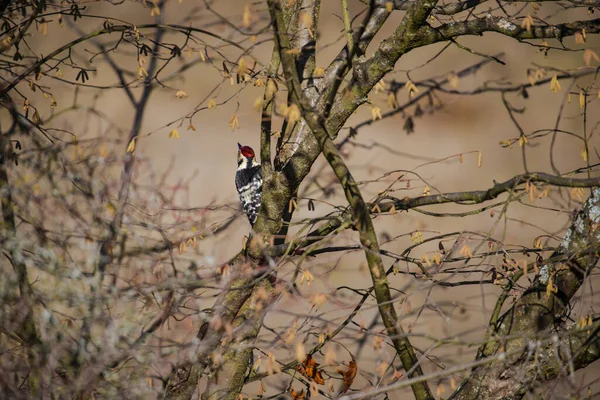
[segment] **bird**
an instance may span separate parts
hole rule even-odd
[[[261,205],[262,195],[262,186],[263,178],[261,164],[256,160],[254,150],[249,146],[244,146],[238,143],[237,169],[235,179],[236,188],[245,213],[251,225],[254,226]]]

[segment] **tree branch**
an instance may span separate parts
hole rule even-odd
[[[235,336],[226,337],[221,341],[220,348],[225,349],[221,355],[221,365],[209,380],[207,387],[202,396],[202,400],[233,400],[237,398],[244,384],[245,374],[250,364],[250,359],[254,348],[253,344],[260,330],[264,317],[268,310],[265,299],[269,299],[272,304],[277,298],[273,292],[273,287],[268,280],[261,280],[259,284],[254,286],[252,294],[246,301],[232,323],[232,327],[237,330]]]
[[[16,37],[12,38],[5,43],[3,42],[0,48],[0,54],[2,54],[7,50],[13,46],[14,44],[18,45],[19,41],[23,38],[36,18],[43,10],[46,4],[44,0],[40,0],[31,15],[25,23],[21,23],[23,26],[19,31]],[[2,14],[6,8],[13,0],[2,0],[0,3],[0,14]]]
[[[441,25],[440,27],[430,29],[430,40],[441,41],[460,36],[469,35],[480,35],[486,32],[496,32],[513,38],[522,40],[529,39],[556,39],[561,40],[565,37],[572,36],[583,29],[589,34],[595,34],[600,33],[600,19],[581,21],[552,25],[533,25],[530,30],[525,29],[503,17],[489,15],[485,18],[481,18]]]
[[[289,137],[282,141],[282,148],[279,156],[280,160],[279,164],[287,175],[300,182],[309,172],[312,165],[321,152],[316,140],[303,119],[297,125],[296,129],[290,133]],[[329,110],[325,106],[330,106],[341,83],[350,68],[351,55],[346,45],[325,70],[323,77],[313,78],[314,89],[305,93],[313,103],[315,109],[320,108],[324,116]],[[385,8],[375,8],[369,10],[362,25],[353,32],[354,53],[363,54],[390,14]]]
[[[280,49],[283,69],[289,92],[293,100],[301,109],[303,117],[316,137],[324,155],[335,173],[344,190],[347,199],[351,207],[355,226],[359,232],[360,240],[365,249],[365,254],[373,282],[375,295],[378,303],[379,311],[387,331],[409,377],[424,375],[413,348],[400,325],[393,303],[386,276],[374,227],[366,204],[363,199],[357,184],[342,159],[335,145],[326,130],[322,116],[311,110],[310,103],[303,95],[300,84],[300,80],[294,67],[294,57],[285,50],[290,47],[281,9],[277,0],[268,0],[269,7],[275,30],[275,43]],[[434,399],[426,382],[420,382],[412,386],[416,399]]]
[[[560,187],[577,187],[584,188],[600,186],[600,178],[581,179],[556,176],[540,172],[519,175],[501,183],[497,183],[491,188],[487,190],[447,193],[410,198],[400,199],[395,199],[389,195],[383,197],[392,201],[372,204],[370,208],[377,204],[379,209],[371,212],[388,212],[393,209],[398,210],[405,210],[428,205],[451,203],[456,203],[466,205],[470,205],[482,203],[496,198],[501,194],[512,191],[520,185],[529,182],[541,182]]]
[[[533,283],[515,304],[498,320],[489,342],[482,346],[477,357],[488,357],[505,352],[516,354],[506,357],[506,362],[493,364],[485,368],[475,368],[451,398],[456,400],[461,399],[489,398],[520,399],[534,383],[554,378],[563,371],[565,360],[571,360],[575,369],[582,368],[600,357],[600,346],[597,327],[583,330],[583,336],[577,336],[578,345],[571,344],[567,347],[554,345],[555,352],[537,348],[536,339],[541,336],[561,335],[565,330],[565,321],[571,299],[600,258],[600,254],[596,251],[600,246],[600,188],[594,188],[581,210],[574,218],[561,244],[551,257],[567,254],[574,254],[567,261],[545,264]],[[539,357],[524,356],[529,352],[539,352]],[[564,354],[565,348],[571,354]]]
[[[543,380],[554,378],[557,373],[564,372],[564,359],[573,359],[580,364],[589,363],[600,356],[600,320],[596,320],[591,325],[584,329],[573,327],[561,330],[558,334],[554,333],[550,336],[540,335],[532,345],[523,348],[508,350],[502,353],[450,368],[431,374],[400,381],[396,383],[368,391],[342,397],[339,400],[357,400],[383,393],[388,393],[428,379],[441,379],[471,369],[485,369],[492,374],[491,366],[498,364],[506,365],[507,358],[517,356],[533,356],[531,363],[536,369],[535,374],[544,371],[544,367],[548,367],[549,376]],[[487,399],[494,398],[503,399],[502,394],[491,391],[475,393],[473,399]],[[510,385],[515,382],[508,378],[503,380],[505,385]],[[511,400],[521,399],[523,395],[514,397],[505,397]]]
[[[454,15],[473,8],[479,5],[487,2],[487,0],[468,0],[455,3],[448,4],[435,7],[432,13],[436,15]],[[385,8],[391,3],[394,10],[406,10],[413,5],[413,1],[407,0],[374,0],[375,5],[380,8]],[[557,2],[562,0],[507,0],[506,3],[524,3],[533,2],[537,3],[546,2]],[[576,1],[571,0],[570,3],[577,5],[588,7],[589,5],[582,0]],[[365,4],[369,4],[371,0],[358,0]]]
[[[28,276],[27,268],[22,254],[22,250],[18,244],[17,229],[15,218],[15,204],[13,200],[7,165],[12,159],[13,149],[7,132],[0,132],[0,191],[2,195],[2,225],[0,229],[0,240],[6,250],[4,256],[8,258],[15,271],[21,299],[24,308],[19,312],[23,314],[21,322],[16,330],[16,334],[26,348],[29,362],[29,395],[35,397],[39,396],[43,383],[42,367],[46,361],[41,359],[45,352],[42,347],[42,342],[38,334],[33,313],[33,295]],[[10,108],[14,119],[19,118],[15,115],[14,103],[10,102]]]
[[[337,132],[360,105],[364,103],[369,92],[385,75],[393,69],[396,62],[402,55],[415,48],[439,41],[426,32],[433,29],[427,24],[426,20],[437,3],[437,0],[417,0],[407,10],[401,22],[392,35],[381,42],[378,49],[371,58],[364,60],[357,60],[354,64],[352,78],[343,92],[337,97],[326,126],[329,132]]]

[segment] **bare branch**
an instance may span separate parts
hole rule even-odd
[[[564,327],[565,315],[570,300],[600,258],[596,249],[600,248],[600,189],[595,188],[585,204],[573,219],[571,225],[558,249],[554,252],[553,256],[565,253],[574,254],[568,261],[555,264],[549,263],[543,266],[535,281],[521,297],[497,322],[490,341],[480,348],[479,358],[488,357],[503,353],[507,354],[506,363],[497,364],[486,368],[476,368],[451,398],[456,399],[490,398],[521,398],[532,381],[550,379],[558,375],[562,368],[562,359],[567,358],[572,360],[575,369],[581,368],[600,357],[597,328],[574,330],[580,334],[574,338],[578,343],[574,346],[557,346],[558,355],[544,350],[539,354],[551,354],[547,357],[522,357],[529,352],[537,354],[540,350],[532,340],[540,335],[561,337]],[[517,364],[518,378],[514,376],[513,364]],[[562,356],[562,349],[568,349],[572,353]],[[511,339],[498,340],[502,337],[511,337]],[[544,371],[543,375],[539,376],[539,371]],[[591,253],[586,249],[595,249]]]
[[[487,2],[487,0],[467,0],[435,7],[432,13],[436,15],[454,15],[473,8],[479,5]],[[376,6],[382,8],[387,7],[388,4],[392,4],[394,10],[406,10],[413,5],[413,1],[409,0],[375,0],[374,2]],[[521,2],[526,3],[533,2],[537,3],[548,2],[557,2],[561,0],[509,0],[505,3],[517,3]],[[592,3],[588,3],[582,0],[570,0],[569,3],[583,7],[587,7]],[[365,4],[369,4],[370,0],[358,0]]]
[[[501,194],[515,190],[518,186],[527,183],[541,182],[560,187],[578,187],[587,188],[600,186],[600,178],[581,179],[556,176],[539,172],[519,175],[512,178],[504,182],[495,184],[491,189],[484,190],[465,192],[448,193],[411,198],[401,199],[394,199],[390,196],[382,196],[387,200],[394,200],[390,202],[385,201],[377,203],[380,212],[388,212],[393,208],[397,210],[406,210],[418,207],[437,204],[454,203],[465,205],[470,205],[482,203],[496,198]]]
[[[359,232],[360,241],[365,248],[365,254],[373,283],[380,314],[396,350],[409,377],[424,375],[415,354],[414,350],[399,323],[398,317],[394,308],[390,291],[379,249],[376,233],[366,204],[363,199],[357,184],[342,159],[336,147],[324,126],[322,117],[310,110],[310,104],[305,98],[301,90],[299,78],[295,70],[293,57],[285,50],[290,48],[289,41],[285,33],[286,29],[279,3],[275,0],[270,0],[269,6],[275,29],[276,35],[275,41],[280,50],[280,54],[288,88],[294,102],[300,107],[304,118],[319,142],[323,153],[337,177],[344,190],[347,199],[352,209],[352,217],[356,228]],[[412,386],[416,399],[433,399],[433,395],[425,381]]]
[[[429,32],[427,40],[440,41],[465,35],[480,35],[485,32],[496,32],[513,38],[522,40],[533,39],[554,39],[561,40],[566,37],[572,36],[576,33],[581,32],[583,28],[589,34],[600,33],[600,19],[581,21],[551,25],[533,25],[529,30],[521,27],[503,17],[489,15],[485,18],[479,18],[448,24],[444,24],[436,28],[432,28]]]

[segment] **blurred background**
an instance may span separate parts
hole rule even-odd
[[[269,63],[272,47],[265,2],[222,1],[205,3],[185,0],[168,2],[160,15],[164,23],[201,27],[222,36],[218,38],[197,34],[203,41],[186,43],[184,34],[166,33],[163,42],[180,46],[183,57],[171,61],[161,73],[161,86],[151,94],[134,155],[139,161],[134,178],[139,185],[162,185],[177,207],[197,209],[183,217],[174,210],[169,223],[205,227],[218,226],[241,212],[234,183],[238,142],[259,149],[260,134],[260,108],[255,107],[265,89],[250,82],[239,84],[227,77],[222,64],[223,56],[237,63],[242,52],[222,39],[232,40],[251,51],[243,57],[254,72]],[[428,190],[432,193],[487,189],[518,174],[529,172],[567,173],[587,165],[582,156],[583,142],[574,136],[533,131],[559,129],[583,136],[583,115],[578,100],[579,90],[592,82],[594,74],[581,79],[561,81],[562,90],[554,94],[549,84],[527,89],[527,98],[518,90],[503,97],[512,105],[514,117],[530,140],[522,148],[516,141],[509,147],[501,142],[520,138],[520,132],[504,105],[502,92],[493,90],[468,95],[441,93],[410,106],[394,116],[360,126],[355,137],[341,148],[366,200],[372,200],[405,171],[402,181],[394,185],[396,197],[418,197]],[[389,112],[388,95],[392,82],[415,82],[420,91],[435,79],[454,76],[463,69],[486,60],[477,71],[453,81],[453,89],[464,92],[486,87],[514,86],[527,83],[532,70],[545,69],[547,78],[566,70],[574,72],[585,68],[582,51],[561,51],[558,40],[548,40],[550,51],[494,33],[487,33],[480,37],[461,37],[457,41],[473,53],[445,42],[413,51],[401,58],[394,72],[384,79],[381,92],[371,92],[371,104],[362,105],[341,131],[338,139],[346,138],[350,128],[372,120],[373,107]],[[489,246],[475,231],[512,247],[532,247],[536,237],[544,235],[543,244],[556,245],[580,201],[567,190],[552,189],[552,197],[511,203],[503,214],[502,206],[473,215],[438,217],[414,211],[379,216],[374,220],[383,249],[399,254],[414,244],[414,232],[420,232],[425,239],[442,233],[463,232],[453,249],[455,256],[466,243],[475,252],[479,245]],[[433,286],[407,273],[390,276],[405,328],[412,334],[413,344],[432,359],[424,367],[429,372],[472,360],[501,289],[492,284],[451,287]],[[356,304],[358,296],[340,286],[362,289],[372,286],[362,252],[347,251],[299,261],[301,270],[310,270],[316,281],[298,286],[299,296],[285,295],[268,315],[258,346],[277,353],[283,362],[294,358],[294,345],[302,339],[307,349],[316,343],[318,330],[334,329]],[[67,83],[74,80],[78,70],[61,71],[63,80],[42,78],[59,105],[38,107],[43,120],[52,116],[52,126],[74,132],[80,140],[102,137],[113,144],[109,151],[124,155],[128,143],[123,143],[133,123],[135,111],[103,56],[91,57],[98,49],[91,40],[77,47],[74,58],[94,68],[87,86],[75,89]],[[371,300],[331,346],[339,362],[349,362],[351,353],[357,356],[360,372],[353,389],[367,388],[383,363],[397,365],[390,347],[378,345],[381,325],[365,333],[378,311]],[[106,15],[141,26],[155,22],[152,3],[128,2],[113,5],[103,2],[88,2],[84,14],[91,16],[82,22],[64,21],[63,28],[51,23],[46,36],[40,30],[29,41],[33,52],[46,53],[81,35],[101,28]],[[315,164],[308,179],[317,183],[302,187],[294,221],[326,214],[346,204],[335,177],[322,157]],[[206,236],[194,251],[178,256],[178,265],[184,270],[192,261],[202,268],[215,269],[239,251],[250,227],[245,217],[238,217],[223,234]],[[339,1],[322,1],[318,32],[317,67],[325,68],[344,45],[344,30]],[[598,100],[588,102],[586,134],[590,145],[589,164],[598,163]],[[599,307],[599,300],[592,293],[598,278],[594,275],[581,291],[572,313],[575,320]],[[535,15],[548,22],[586,18],[585,12],[564,10],[558,4],[545,4]],[[123,46],[110,53],[115,63],[135,73],[139,63],[135,50]],[[192,317],[192,322],[169,325],[169,338],[186,341],[194,337],[199,322]],[[390,17],[365,56],[371,56],[381,39],[389,37],[404,15],[398,11]],[[281,348],[272,332],[282,334],[297,321],[298,337]],[[590,35],[584,45],[576,44],[573,38],[564,38],[564,46],[575,49],[595,48],[600,54],[598,37]],[[577,384],[584,388],[599,375],[595,364],[577,374]],[[355,231],[340,233],[331,243],[337,245],[359,245]],[[418,247],[409,254],[416,259],[438,252],[436,241]],[[478,207],[450,205],[425,208],[435,213],[464,212]],[[280,280],[294,279],[297,266],[291,262],[281,267]],[[481,269],[499,268],[501,258],[481,259]],[[440,397],[450,394],[452,383],[444,379],[437,384]],[[350,14],[357,15],[366,7],[358,1],[350,1]],[[316,310],[313,295],[324,293],[329,301]],[[400,90],[396,100],[401,107],[410,100],[408,90]],[[458,279],[485,280],[490,276],[475,272]],[[85,108],[92,107],[107,118],[90,118]],[[419,273],[414,266],[398,263],[399,271]],[[30,102],[49,102],[38,92],[30,95]],[[72,103],[81,107],[74,113],[59,114]],[[315,211],[308,211],[308,197],[318,199]],[[513,13],[524,7],[523,16],[530,6],[524,3],[510,7]],[[285,104],[286,94],[282,82],[277,100]],[[198,308],[210,306],[212,299],[200,297]],[[108,48],[118,36],[97,40]],[[474,53],[488,54],[504,61],[504,65]],[[279,131],[283,118],[276,116],[273,129]],[[119,167],[112,169],[112,179],[120,175]],[[515,259],[532,261],[527,255],[516,255]],[[395,392],[393,398],[403,398],[405,392]],[[176,128],[180,138],[168,137]],[[139,83],[133,92],[138,96],[142,89]],[[333,195],[318,188],[334,188]],[[250,18],[250,25],[244,29],[244,18]],[[409,117],[415,126],[407,130]]]

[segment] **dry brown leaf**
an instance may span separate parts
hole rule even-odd
[[[348,367],[346,371],[341,370],[337,370],[343,377],[343,388],[340,394],[346,393],[350,388],[357,373],[357,364],[353,358],[349,363]]]
[[[321,372],[318,368],[319,364],[315,362],[313,358],[309,355],[302,363],[302,364],[297,366],[296,368],[299,373],[311,381],[313,381],[318,384],[323,385],[325,382],[322,376]]]
[[[293,388],[290,389],[290,393],[291,395],[293,400],[303,400],[305,397],[305,392],[303,388],[300,392],[296,392]]]

